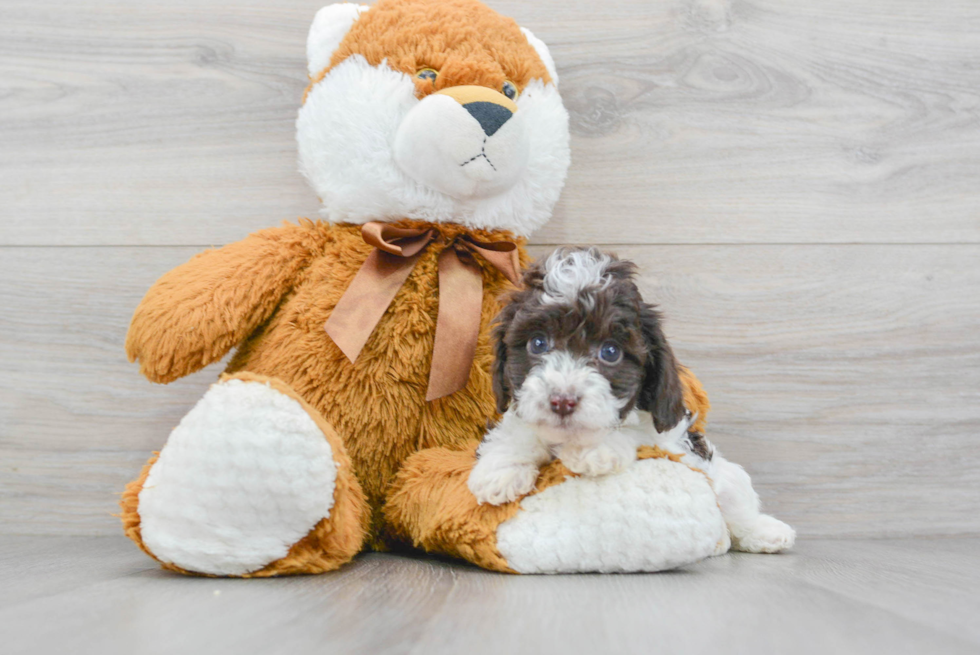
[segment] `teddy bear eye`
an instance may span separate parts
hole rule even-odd
[[[508,98],[515,101],[519,93],[517,87],[513,82],[509,81],[505,81],[502,87],[502,93]]]
[[[418,71],[416,75],[417,79],[429,81],[434,83],[438,75],[437,71],[431,68],[423,68]]]
[[[527,348],[530,354],[535,355],[543,354],[549,350],[549,346],[547,338],[542,334],[535,334],[528,340]]]
[[[622,360],[623,354],[622,350],[619,345],[611,341],[607,341],[602,344],[599,353],[599,357],[605,364],[617,364]]]

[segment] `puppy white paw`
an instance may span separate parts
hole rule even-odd
[[[533,490],[539,473],[538,468],[531,464],[496,464],[487,459],[480,459],[474,467],[468,480],[468,486],[479,504],[501,505],[515,500]]]
[[[636,459],[636,451],[632,445],[620,446],[604,442],[588,446],[568,445],[562,447],[558,456],[568,469],[583,476],[592,477],[605,475],[622,471]]]
[[[771,516],[763,514],[759,516],[758,520],[746,530],[733,531],[733,546],[735,550],[754,553],[775,553],[792,548],[795,542],[796,534],[795,530],[785,523]]]

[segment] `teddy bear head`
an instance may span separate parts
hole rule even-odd
[[[326,6],[317,13],[309,34],[307,52],[310,83],[296,123],[301,171],[323,201],[322,215],[330,221],[355,223],[408,219],[461,224],[473,228],[506,229],[525,236],[547,221],[562,188],[569,163],[568,116],[557,90],[558,78],[548,47],[530,32],[475,0],[380,0],[372,6],[343,3]]]

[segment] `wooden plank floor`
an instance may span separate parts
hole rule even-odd
[[[617,0],[488,0],[492,7],[527,26],[551,46],[571,116],[573,167],[555,218],[537,236],[541,243],[921,243],[980,242],[977,180],[980,175],[979,67],[980,5],[973,0],[819,0]],[[304,47],[311,16],[326,0],[228,2],[224,0],[91,0],[78,4],[6,0],[0,3],[0,179],[0,244],[215,244],[237,240],[246,232],[317,211],[317,201],[296,171],[293,126],[305,79]]]
[[[340,571],[320,576],[246,581],[183,577],[160,570],[123,537],[0,537],[0,633],[5,654],[62,652],[166,654],[263,653],[479,654],[606,653],[944,653],[980,653],[979,538],[923,538],[899,540],[803,540],[794,552],[776,556],[729,554],[673,572],[646,575],[512,576],[487,572],[453,562],[380,554],[367,554]]]

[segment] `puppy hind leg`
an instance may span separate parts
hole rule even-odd
[[[774,553],[791,548],[795,542],[796,533],[789,525],[771,516],[760,513],[760,498],[752,486],[750,477],[741,466],[725,460],[716,450],[712,464],[712,480],[723,516],[730,530],[733,549],[745,552],[762,553]]]

